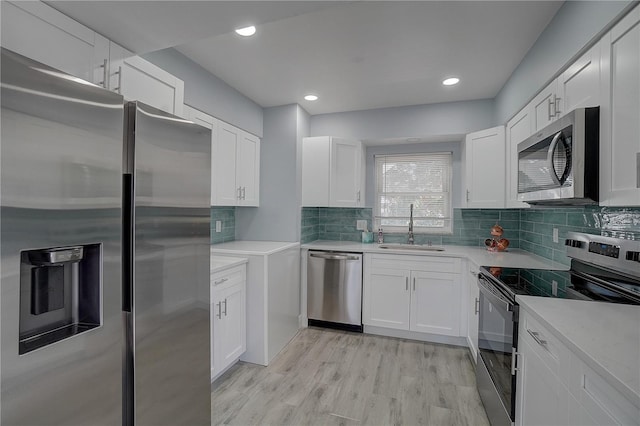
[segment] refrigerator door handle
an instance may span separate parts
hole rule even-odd
[[[134,231],[133,212],[134,197],[133,190],[133,175],[126,172],[123,176],[123,192],[122,241],[122,311],[132,313],[133,297],[133,282],[134,278],[133,263],[133,253],[134,249],[133,244]]]

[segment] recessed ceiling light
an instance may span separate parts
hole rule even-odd
[[[304,99],[308,101],[314,101],[318,99],[318,97],[317,95],[309,94],[304,96]]]
[[[448,86],[457,84],[460,80],[461,79],[454,77],[450,77],[452,78],[448,78],[443,81],[442,84]]]
[[[249,27],[240,28],[235,30],[236,33],[242,36],[247,37],[254,35],[256,33],[256,29],[255,26],[247,26]]]

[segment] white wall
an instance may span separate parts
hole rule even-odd
[[[557,72],[579,56],[580,51],[584,50],[592,40],[596,39],[608,29],[614,21],[628,10],[636,1],[566,1],[512,74],[495,99],[495,115],[492,126],[504,124],[533,98],[537,92],[556,76]]]
[[[462,172],[461,155],[461,142],[443,142],[439,143],[425,143],[394,145],[380,146],[369,146],[366,150],[366,205],[373,208],[375,203],[375,168],[374,155],[395,154],[431,153],[442,152],[452,152],[453,169],[452,184],[452,202],[453,208],[458,208],[461,206],[462,182],[461,176]]]
[[[300,204],[301,196],[300,181],[299,148],[302,137],[308,135],[308,115],[296,104],[264,109],[264,136],[261,142],[260,208],[236,207],[236,240],[284,241],[299,242],[300,230]]]
[[[444,103],[436,104],[387,108],[317,115],[311,116],[310,136],[333,136],[352,137],[358,139],[381,139],[419,137],[431,137],[435,135],[463,135],[474,131],[492,127],[493,119],[493,100],[477,100],[472,101]]]
[[[193,107],[260,137],[263,137],[263,109],[257,104],[176,50],[170,48],[142,55],[144,59],[149,61],[184,81],[184,102]]]

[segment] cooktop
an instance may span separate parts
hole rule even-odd
[[[574,260],[572,264],[572,270],[564,271],[486,266],[482,266],[482,274],[493,281],[504,292],[512,298],[516,295],[526,295],[598,301],[617,303],[640,305],[640,281],[582,263]]]

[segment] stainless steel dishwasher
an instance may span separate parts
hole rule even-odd
[[[307,315],[309,325],[342,329],[362,332],[362,254],[312,250],[308,252],[307,267]]]

